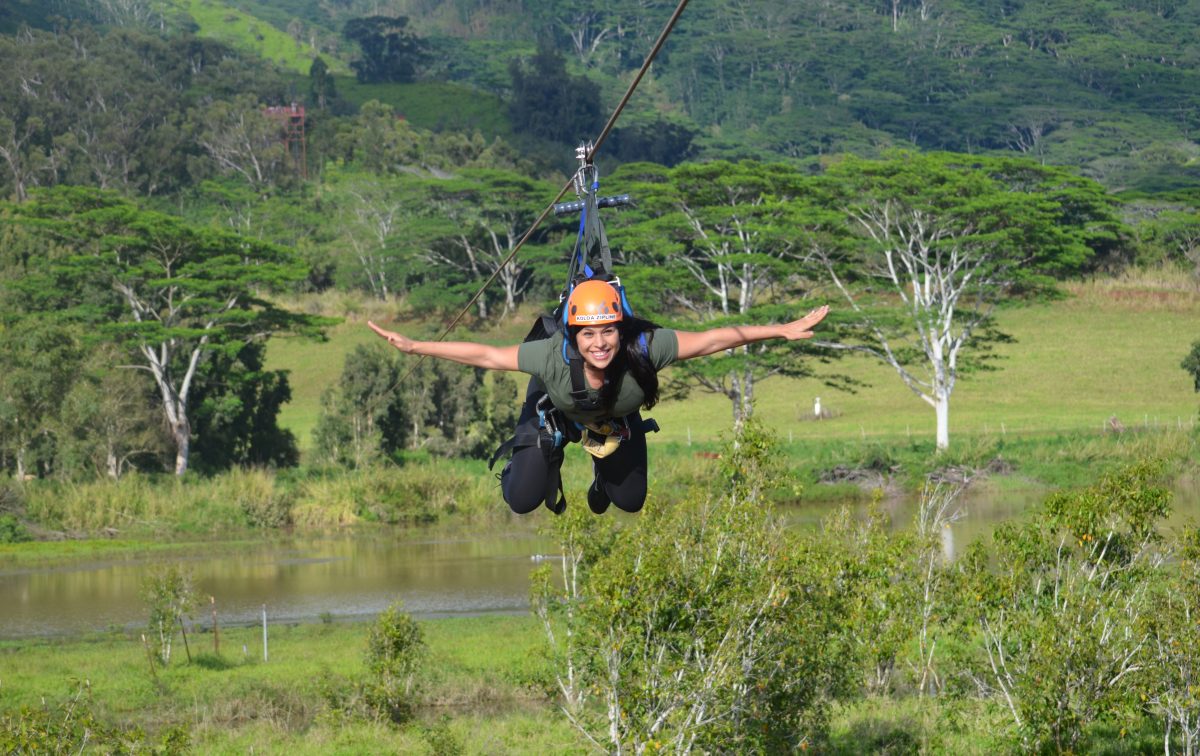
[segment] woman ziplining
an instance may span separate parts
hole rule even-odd
[[[656,422],[640,417],[639,408],[651,409],[659,399],[658,372],[674,362],[699,357],[769,339],[807,340],[828,312],[828,306],[817,307],[802,318],[785,324],[730,326],[695,332],[665,329],[634,316],[618,278],[612,275],[612,259],[598,209],[628,204],[628,196],[598,197],[599,181],[593,159],[689,1],[681,0],[595,142],[581,146],[576,153],[582,167],[515,245],[500,267],[507,266],[553,208],[556,215],[580,211],[579,235],[559,308],[550,316],[541,316],[522,344],[499,347],[471,342],[442,341],[500,272],[498,268],[435,341],[417,341],[367,322],[372,330],[402,352],[458,362],[478,368],[524,372],[532,376],[514,436],[494,453],[489,468],[504,454],[512,453],[500,476],[504,498],[514,512],[525,515],[543,503],[557,515],[566,507],[560,472],[565,444],[578,441],[593,457],[594,479],[587,496],[590,510],[601,515],[612,504],[629,513],[640,511],[647,495],[647,454],[645,432],[658,430]],[[573,184],[580,201],[556,204]],[[593,252],[601,257],[595,271],[587,262]]]
[[[402,352],[453,361],[479,368],[528,373],[532,378],[514,437],[496,453],[513,452],[501,475],[502,494],[512,510],[519,514],[529,513],[543,503],[558,515],[565,507],[560,472],[565,444],[576,440],[593,456],[594,478],[587,497],[590,510],[601,515],[612,503],[625,512],[639,512],[646,498],[648,464],[645,433],[658,427],[652,420],[642,421],[639,410],[654,407],[659,394],[658,372],[674,362],[687,360],[769,339],[801,340],[813,337],[812,328],[824,320],[829,306],[820,306],[799,319],[784,324],[727,326],[696,332],[661,328],[632,314],[619,283],[599,277],[585,280],[572,287],[561,316],[565,327],[515,346],[494,346],[472,342],[417,341],[367,322],[372,330]]]

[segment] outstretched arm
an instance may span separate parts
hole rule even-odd
[[[379,336],[404,353],[421,355],[454,361],[476,367],[487,369],[514,371],[518,371],[518,345],[500,347],[468,342],[416,341],[401,334],[383,329],[368,320],[368,326]]]
[[[784,324],[735,326],[721,327],[699,332],[677,331],[678,343],[678,360],[685,360],[706,355],[760,341],[777,338],[792,340],[811,338],[814,334],[811,329],[825,318],[829,308],[825,305],[811,311],[803,318]]]

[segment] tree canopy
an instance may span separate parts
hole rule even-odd
[[[192,391],[201,368],[215,357],[247,359],[246,346],[282,331],[315,332],[319,319],[283,310],[262,296],[266,291],[302,280],[306,272],[286,249],[223,230],[190,225],[176,217],[144,209],[111,193],[75,188],[60,188],[37,193],[25,202],[9,207],[14,218],[47,243],[62,249],[57,258],[22,281],[20,289],[27,297],[46,289],[79,301],[63,314],[85,328],[89,339],[127,344],[137,356],[137,367],[152,377],[176,450],[174,472],[185,473],[193,434]],[[259,374],[259,379],[277,383],[281,377]],[[251,359],[250,371],[258,370],[257,360]]]
[[[1056,276],[1085,270],[1098,251],[1118,242],[1124,229],[1101,186],[1061,170],[1023,160],[982,158],[943,153],[901,154],[885,160],[842,159],[833,164],[817,184],[823,205],[833,211],[833,225],[809,243],[853,311],[867,338],[862,348],[888,362],[916,395],[936,409],[938,449],[948,448],[950,398],[969,346],[983,346],[999,336],[991,327],[991,316],[999,302],[1052,286]],[[880,287],[899,304],[898,312],[880,302],[874,287]]]

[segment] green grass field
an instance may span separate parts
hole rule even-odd
[[[1112,416],[1128,427],[1191,427],[1197,422],[1198,397],[1180,363],[1200,334],[1200,296],[1195,291],[1137,281],[1072,285],[1062,301],[1005,309],[999,313],[999,324],[1017,343],[999,346],[998,370],[960,376],[951,402],[951,446],[978,438],[1099,431]],[[908,438],[933,444],[934,411],[909,391],[891,368],[856,354],[828,367],[869,384],[852,394],[833,390],[816,380],[771,379],[756,386],[756,414],[785,439],[814,441],[864,439],[885,441]],[[363,317],[354,314],[332,331],[326,344],[287,339],[270,343],[269,366],[290,370],[294,399],[284,410],[280,421],[295,432],[303,448],[309,448],[323,390],[337,381],[345,355],[356,345],[372,340]],[[651,437],[651,444],[713,444],[732,426],[729,400],[698,392],[684,402],[663,402],[653,412],[663,431]],[[478,338],[492,343],[519,342],[531,316],[527,313]],[[818,421],[810,419],[816,396],[836,416]]]
[[[351,623],[268,626],[269,660],[263,661],[261,628],[222,628],[219,656],[215,655],[212,633],[189,635],[193,664],[177,634],[171,664],[153,675],[138,633],[115,633],[80,639],[53,639],[0,642],[0,714],[66,700],[84,682],[101,718],[158,732],[177,723],[188,726],[193,751],[208,753],[286,752],[296,754],[361,753],[364,747],[378,752],[431,753],[429,730],[441,728],[471,753],[533,752],[556,753],[581,750],[578,737],[547,703],[544,687],[552,679],[544,655],[545,637],[532,616],[488,616],[421,622],[429,652],[417,680],[424,704],[412,725],[396,727],[380,722],[356,722],[329,710],[325,692],[363,674],[367,624]]]
[[[367,624],[325,623],[268,627],[269,660],[263,661],[260,627],[222,628],[219,655],[214,653],[211,633],[189,635],[192,663],[177,636],[171,664],[152,673],[138,633],[118,632],[83,638],[0,641],[0,716],[14,716],[23,708],[51,707],[60,723],[64,715],[58,708],[83,691],[82,702],[102,721],[140,727],[154,737],[168,728],[183,725],[189,736],[189,752],[218,754],[287,753],[293,756],[374,753],[439,754],[589,754],[588,743],[554,706],[554,672],[547,658],[545,636],[537,620],[528,615],[455,618],[420,622],[428,650],[417,679],[420,704],[412,721],[401,725],[352,717],[330,707],[331,693],[364,676]],[[832,701],[828,753],[994,753],[1010,749],[1007,717],[999,701],[976,698],[919,701],[913,694]],[[1117,733],[1111,722],[1097,725],[1095,741],[1108,744],[1102,753],[1152,753],[1163,737],[1153,721],[1143,720],[1143,730]],[[917,745],[922,733],[931,740]]]

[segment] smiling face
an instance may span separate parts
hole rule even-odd
[[[618,327],[614,324],[601,325],[584,327],[579,330],[576,339],[576,347],[588,367],[601,371],[611,364],[617,353],[620,341]]]

